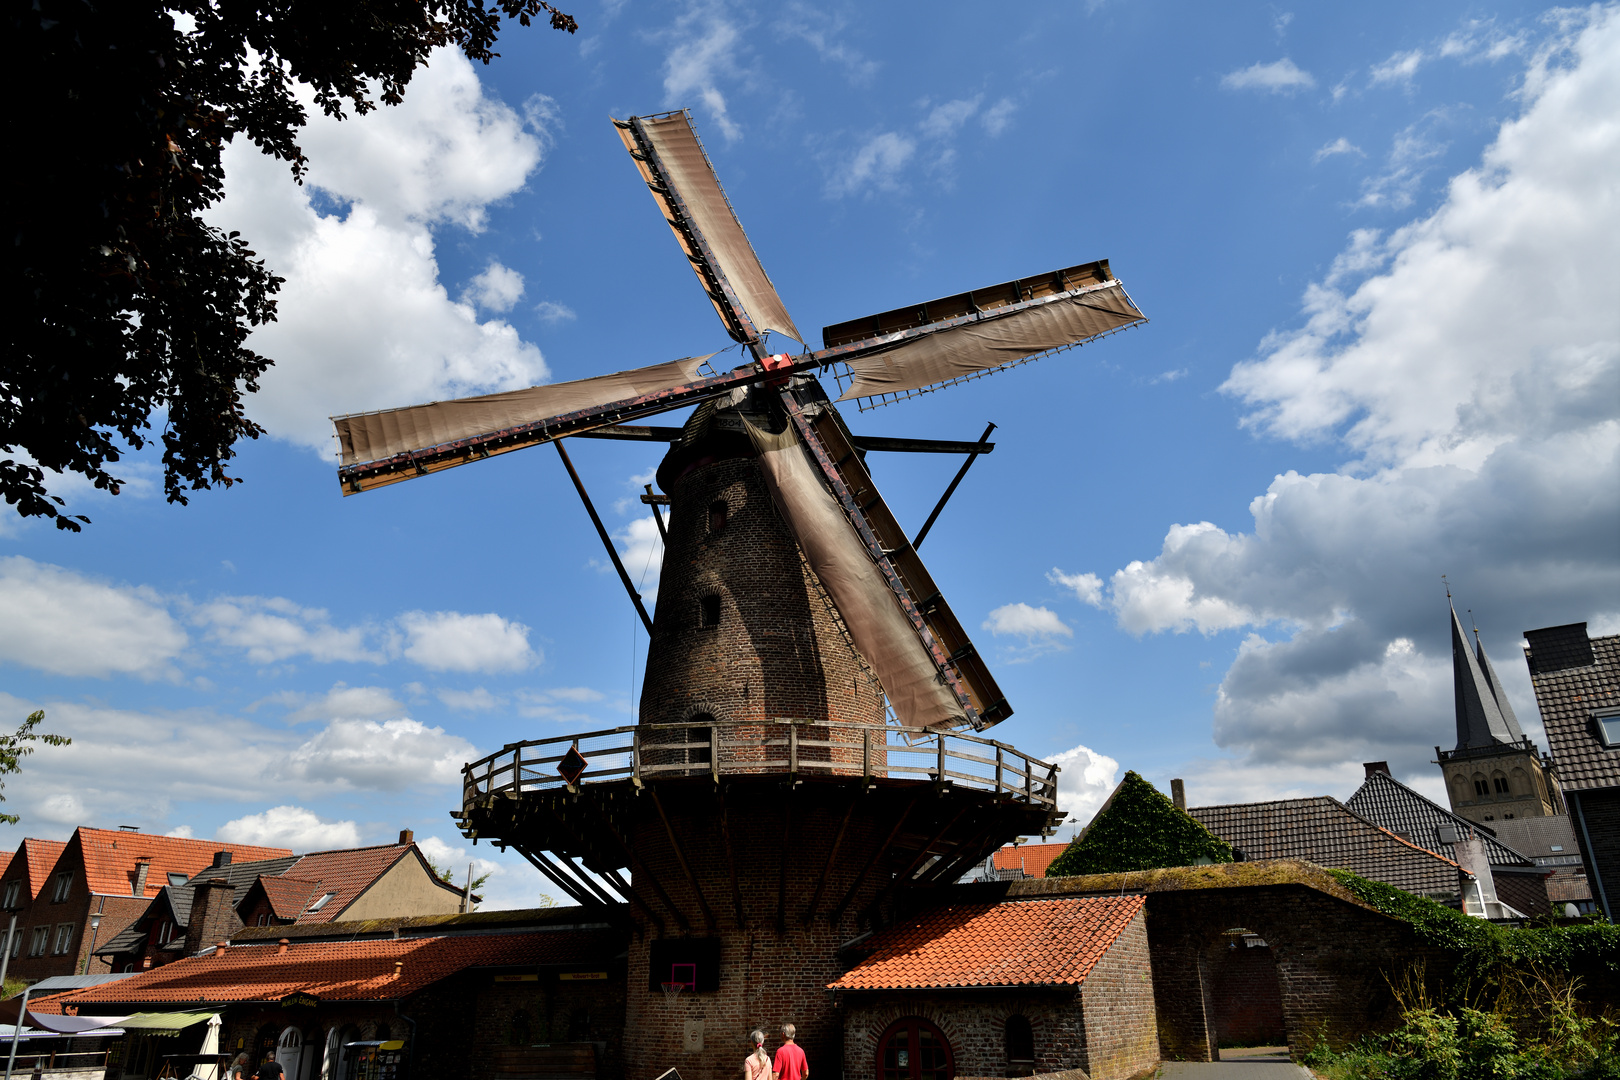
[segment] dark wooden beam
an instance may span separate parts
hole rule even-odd
[[[885,839],[884,843],[877,847],[869,860],[864,864],[841,901],[828,916],[829,922],[836,924],[851,903],[873,865],[885,855],[918,803],[920,796],[913,796]]]
[[[735,913],[739,929],[747,929],[747,922],[738,878],[729,829],[728,809],[724,804],[722,795],[720,822],[722,837]]]
[[[865,451],[956,454],[978,455],[992,452],[996,445],[982,440],[975,442],[852,435],[852,442],[858,448]]]
[[[553,866],[543,853],[532,853],[519,846],[518,851],[539,870],[577,903],[588,907],[601,905],[602,901],[586,891],[570,878],[565,877],[561,870]]]
[[[595,527],[626,590],[650,637],[653,629],[653,622],[645,608],[641,597],[624,566],[616,549],[563,445],[563,440],[559,439],[553,443]]]
[[[866,911],[877,912],[883,902],[898,886],[909,883],[911,876],[917,868],[926,858],[931,850],[958,821],[969,807],[965,802],[938,829],[923,845],[907,866],[890,880],[867,907]]]
[[[626,857],[628,865],[638,881],[643,880],[652,888],[659,899],[671,912],[682,930],[690,932],[691,926],[683,911],[675,904],[656,877],[635,854],[631,847],[610,820],[604,820],[603,824]]]
[[[655,788],[650,785],[646,790],[650,795],[656,811],[665,831],[680,868],[694,894],[705,921],[706,927],[711,936],[717,932],[717,925],[714,915],[696,878],[690,868],[679,840],[676,836]]]
[[[683,429],[679,427],[666,426],[616,425],[611,425],[576,434],[570,437],[672,443],[680,439]]]
[[[636,894],[631,886],[616,869],[599,871],[619,892],[628,898],[631,903],[641,909],[655,925],[661,936],[665,931],[665,924],[663,919],[643,900]]]
[[[651,484],[644,485],[646,493],[640,500],[651,507],[661,542],[667,545],[667,533],[660,506],[668,503],[668,496],[654,496]]]
[[[969,444],[966,452],[968,456],[912,542],[913,551],[919,547],[944,508],[946,504],[975,461],[978,455],[990,451],[977,449],[981,447],[994,447],[988,441],[990,435],[995,429],[997,425],[992,422],[988,424],[978,444]]]
[[[807,925],[813,921],[832,869],[835,864],[845,834],[861,796],[858,791],[851,791],[849,807],[843,817],[830,849],[824,868],[819,877],[811,900],[802,920]]]

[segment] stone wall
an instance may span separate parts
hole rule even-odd
[[[1086,1037],[1082,1066],[1094,1080],[1114,1080],[1134,1075],[1156,1064],[1160,1057],[1145,910],[1140,910],[1087,976],[1081,987]]]
[[[1250,945],[1250,938],[1231,938],[1225,949],[1208,967],[1214,982],[1213,1000],[1216,1038],[1219,1046],[1286,1045],[1286,1034],[1279,981],[1269,945]]]
[[[921,991],[848,995],[841,1006],[843,1025],[843,1080],[876,1080],[879,1039],[894,1021],[911,1016],[923,1018],[938,1027],[952,1049],[956,1077],[1006,1077],[1010,1072],[1004,1039],[1007,1017],[1020,1014],[1029,1020],[1034,1039],[1035,1074],[1086,1068],[1086,1022],[1078,992],[1067,988],[1054,991],[981,990],[977,991]]]

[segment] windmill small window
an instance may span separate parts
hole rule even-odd
[[[1032,1027],[1027,1017],[1017,1014],[1007,1017],[1004,1026],[1004,1036],[1005,1048],[1008,1061],[1008,1076],[1023,1076],[1032,1075],[1034,1070],[1034,1052]]]
[[[700,597],[699,602],[699,627],[704,629],[719,627],[721,612],[721,597],[717,594],[711,594]]]
[[[712,534],[723,532],[727,522],[728,505],[724,500],[718,500],[710,504],[708,522],[708,531]]]

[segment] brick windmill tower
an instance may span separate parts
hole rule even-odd
[[[545,442],[580,436],[666,440],[670,445],[656,476],[670,511],[656,619],[648,616],[621,565],[618,570],[651,636],[638,725],[514,744],[465,768],[462,833],[518,850],[574,901],[615,913],[631,924],[625,1045],[626,1076],[649,1079],[675,1065],[688,1080],[734,1074],[749,1030],[794,1021],[812,1062],[835,1060],[838,1028],[825,987],[843,971],[839,950],[893,917],[911,892],[952,881],[1007,840],[1056,825],[1056,768],[979,734],[1012,712],[908,537],[886,506],[863,462],[868,449],[988,450],[989,446],[854,437],[814,374],[831,369],[848,399],[867,409],[1014,366],[1145,321],[1104,261],[1085,264],[826,327],[822,350],[771,354],[768,334],[802,340],[736,219],[684,111],[613,122],[727,331],[754,359],[728,372],[705,371],[707,356],[528,390],[337,418],[345,495]],[[683,428],[628,427],[627,422],[697,403]],[[569,470],[617,566],[617,556],[570,463]]]

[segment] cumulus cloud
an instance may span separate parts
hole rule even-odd
[[[494,694],[481,686],[470,690],[441,689],[436,692],[436,696],[446,707],[458,712],[478,712],[491,710],[504,704],[505,699]]]
[[[1093,573],[1068,574],[1057,568],[1053,568],[1047,576],[1049,582],[1072,591],[1079,601],[1095,607],[1100,607],[1104,604],[1102,579]]]
[[[634,519],[614,535],[620,551],[621,560],[646,601],[656,598],[663,562],[664,546],[655,521],[649,516]]]
[[[1341,136],[1317,150],[1313,156],[1313,163],[1318,163],[1325,159],[1333,156],[1349,154],[1365,157],[1365,153],[1358,147],[1353,144],[1345,137]]]
[[[1374,86],[1387,85],[1410,86],[1417,71],[1425,59],[1425,54],[1421,48],[1408,51],[1397,52],[1383,62],[1370,68],[1369,83]]]
[[[490,206],[516,192],[541,160],[542,140],[509,106],[486,96],[472,65],[455,49],[442,49],[416,74],[402,104],[338,122],[314,109],[300,140],[311,161],[306,186],[294,184],[286,167],[239,138],[225,150],[226,197],[209,218],[223,228],[240,230],[286,281],[279,296],[279,321],[253,333],[248,345],[276,360],[249,405],[250,414],[277,436],[327,453],[333,448],[329,415],[532,385],[548,375],[541,353],[504,320],[481,321],[473,304],[453,301],[439,280],[433,229],[449,225],[477,233],[485,227]]]
[[[719,3],[691,3],[677,19],[669,35],[671,46],[665,61],[664,87],[666,104],[677,109],[695,98],[702,103],[710,119],[729,143],[741,137],[742,131],[730,116],[726,99],[719,86],[722,75],[735,76],[740,47],[740,28]]]
[[[982,95],[976,95],[969,99],[952,100],[932,107],[918,127],[925,137],[942,139],[954,136],[974,115],[978,110]]]
[[[127,673],[147,680],[177,675],[174,663],[189,643],[186,633],[155,591],[143,586],[116,585],[63,568],[13,555],[0,560],[0,660],[59,675],[104,677]]]
[[[832,170],[826,185],[826,191],[829,196],[837,198],[867,190],[893,191],[899,189],[902,170],[915,154],[917,147],[915,139],[890,130],[871,136],[846,160]]]
[[[400,715],[405,708],[388,689],[374,686],[351,687],[339,681],[324,695],[312,699],[302,695],[291,695],[282,699],[284,704],[295,706],[286,719],[295,724],[315,721],[326,721],[335,718],[371,718]]]
[[[437,836],[428,835],[416,837],[417,846],[432,864],[450,871],[453,883],[459,887],[465,884],[469,863],[474,878],[489,874],[488,879],[476,892],[482,898],[478,910],[525,909],[543,905],[542,895],[557,903],[558,898],[543,890],[547,887],[554,889],[533,867],[511,853],[498,853],[488,846],[474,849],[459,840],[447,841]],[[562,902],[572,903],[564,896]]]
[[[1006,635],[1023,637],[1027,639],[1062,637],[1072,637],[1073,631],[1054,613],[1045,607],[1036,607],[1020,602],[1004,605],[993,610],[981,626],[997,636]]]
[[[571,308],[564,304],[552,301],[541,301],[534,308],[536,314],[544,323],[551,324],[573,321],[578,317]]]
[[[1316,84],[1314,77],[1300,68],[1290,59],[1286,57],[1271,63],[1257,63],[1246,68],[1230,72],[1222,78],[1221,85],[1227,89],[1242,90],[1255,90],[1277,94],[1292,94],[1300,90],[1313,88]]]
[[[1523,629],[1600,617],[1620,605],[1620,323],[1620,267],[1610,249],[1620,230],[1620,132],[1611,107],[1620,97],[1620,11],[1590,10],[1530,62],[1517,116],[1505,122],[1478,166],[1453,177],[1437,210],[1387,234],[1358,230],[1327,276],[1305,291],[1302,326],[1270,335],[1255,358],[1235,365],[1223,389],[1245,407],[1245,424],[1266,436],[1338,446],[1347,456],[1337,473],[1282,473],[1250,505],[1247,532],[1206,522],[1171,526],[1159,554],[1113,573],[1103,600],[1131,633],[1249,630],[1221,684],[1214,709],[1216,743],[1236,755],[1220,769],[1249,767],[1279,783],[1296,768],[1352,777],[1359,760],[1390,760],[1398,773],[1426,777],[1431,747],[1451,734],[1449,629],[1439,575],[1446,572],[1476,617],[1521,718],[1534,731],[1533,696],[1514,648]]]
[[[413,719],[404,718],[385,721],[338,719],[290,752],[278,769],[285,777],[348,789],[399,791],[418,786],[457,784],[463,764],[480,756],[473,744],[438,727],[429,727]]]
[[[310,810],[296,806],[282,805],[229,821],[217,830],[215,838],[224,842],[286,848],[300,854],[312,851],[357,847],[360,841],[357,822],[348,820],[324,821]]]
[[[529,627],[492,613],[472,614],[415,611],[402,615],[398,622],[406,638],[404,657],[430,670],[492,673],[524,670],[539,662],[541,654],[528,643]]]
[[[1068,814],[1072,824],[1082,827],[1089,822],[1117,784],[1119,762],[1082,744],[1051,757],[1052,763],[1059,766],[1058,785],[1058,807]]]
[[[1447,148],[1447,143],[1434,138],[1434,131],[1445,118],[1444,110],[1436,110],[1396,134],[1384,171],[1363,181],[1361,196],[1356,205],[1371,208],[1404,209],[1412,205],[1424,176]]]
[[[1003,133],[1011,124],[1013,115],[1017,107],[1015,102],[1004,96],[983,112],[980,118],[981,125],[989,136],[996,137]]]
[[[190,613],[191,621],[204,629],[210,639],[222,645],[244,650],[252,663],[269,664],[304,656],[318,662],[353,661],[380,663],[387,659],[382,652],[367,646],[368,628],[364,626],[335,627],[325,609],[303,607],[283,597],[224,597],[195,606]]]
[[[525,288],[522,274],[495,261],[491,261],[484,271],[472,278],[463,295],[463,303],[470,303],[489,311],[504,312],[511,310],[523,295]]]

